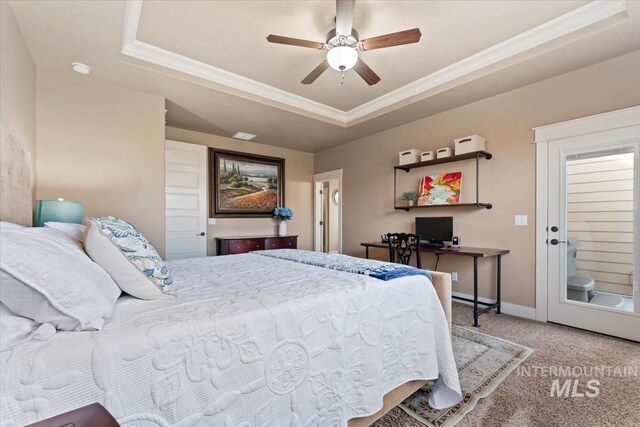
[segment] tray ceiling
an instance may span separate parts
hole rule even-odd
[[[9,1],[38,70],[114,84],[167,98],[167,125],[229,136],[241,130],[258,135],[256,142],[314,152],[510,90],[640,49],[640,2],[604,1],[505,2],[501,1],[427,1],[393,2],[357,0],[354,23],[363,38],[418,26],[424,35],[418,44],[364,52],[365,59],[383,80],[371,88],[348,73],[344,86],[339,85],[338,72],[326,72],[312,87],[298,83],[322,58],[322,51],[269,44],[265,38],[269,33],[320,40],[329,29],[334,15],[334,1],[277,2],[259,1],[225,1],[197,2],[169,1],[41,1],[35,2]],[[93,68],[90,76],[78,76],[70,69],[71,62],[85,62]]]
[[[481,2],[419,1],[362,1],[357,3],[354,24],[364,38],[418,26],[425,34],[420,43],[362,53],[363,58],[378,74],[388,76],[374,87],[367,87],[351,70],[345,73],[345,84],[338,84],[340,74],[331,70],[311,85],[300,85],[299,80],[325,57],[321,51],[265,43],[265,35],[273,33],[320,41],[324,40],[325,29],[331,30],[334,2],[325,1],[306,2],[232,1],[144,2],[137,0],[127,2],[124,27],[123,55],[156,67],[172,70],[175,76],[186,74],[209,82],[216,88],[330,123],[348,127],[416,101],[444,88],[450,88],[486,73],[533,57],[546,50],[563,45],[576,34],[599,30],[601,24],[614,25],[626,16],[627,6],[625,0],[595,1],[518,2],[486,1]]]
[[[356,1],[354,27],[365,38],[418,27],[423,35],[419,43],[362,53],[362,58],[383,80],[371,88],[351,70],[346,72],[344,85],[340,85],[340,73],[333,70],[326,72],[313,85],[303,85],[299,82],[325,58],[327,52],[267,43],[266,35],[274,34],[324,42],[328,31],[334,28],[335,1],[319,1],[219,1],[211,2],[195,1],[183,2],[145,1],[142,5],[137,34],[138,40],[341,110],[347,111],[427,75],[584,5],[588,1],[504,1],[482,2],[436,1]]]

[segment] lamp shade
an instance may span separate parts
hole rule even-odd
[[[82,224],[83,214],[83,204],[79,202],[60,200],[37,200],[34,215],[34,226],[39,227],[44,226],[44,223],[49,221]]]
[[[340,71],[345,71],[351,69],[356,63],[358,59],[358,52],[354,48],[347,46],[338,46],[329,50],[327,54],[327,60],[330,66],[334,69]]]

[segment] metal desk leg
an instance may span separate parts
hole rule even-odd
[[[365,246],[366,259],[369,259],[369,246]]]
[[[473,327],[479,327],[478,318],[479,318],[478,305],[478,258],[474,256],[473,260],[474,264],[474,301],[474,322]]]
[[[496,313],[500,314],[501,312],[501,255],[497,255],[497,290]]]

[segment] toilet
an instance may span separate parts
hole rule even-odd
[[[623,297],[619,295],[606,293],[600,293],[595,291],[595,283],[593,279],[588,277],[577,276],[576,258],[579,241],[575,239],[568,239],[567,244],[567,298],[571,300],[595,304],[603,306],[619,308],[624,306],[625,302]]]

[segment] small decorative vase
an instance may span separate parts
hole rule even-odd
[[[416,206],[416,200],[407,200],[407,206],[411,207]]]
[[[286,221],[283,220],[279,222],[278,232],[279,236],[286,236],[287,234],[287,225]]]

